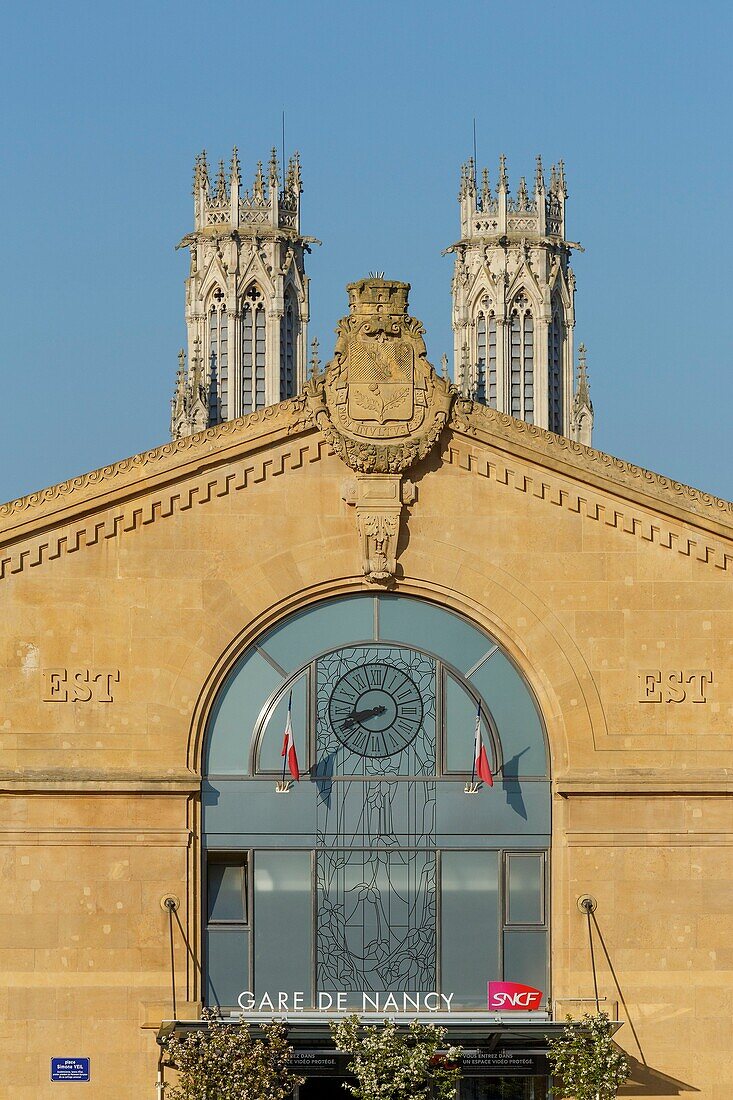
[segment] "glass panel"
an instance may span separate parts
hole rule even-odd
[[[477,390],[476,399],[480,402],[484,402],[486,395],[486,319],[484,315],[480,314],[478,319],[477,328]]]
[[[379,596],[380,639],[412,644],[429,650],[453,665],[461,672],[466,672],[494,646],[491,639],[459,617],[433,604],[400,596]]]
[[[445,771],[472,773],[475,743],[476,702],[463,685],[459,683],[447,672],[444,677],[444,756],[443,766]],[[491,737],[485,715],[482,707],[482,735],[492,771],[496,769]]]
[[[543,901],[544,886],[543,877],[544,858],[540,855],[508,853],[506,857],[507,865],[507,922],[514,924],[540,924],[544,922]]]
[[[301,991],[305,993],[304,1004],[310,1004],[312,993],[312,868],[310,852],[282,851],[257,851],[254,857],[254,927],[255,991],[259,995],[281,991]]]
[[[245,304],[242,321],[242,413],[246,414],[252,411],[252,387],[253,371],[252,342],[253,338],[252,313],[250,304]]]
[[[499,903],[498,854],[494,852],[443,852],[441,858],[441,992],[454,995],[453,1008],[487,1008],[487,982],[499,974]]]
[[[548,1100],[548,1077],[510,1075],[499,1077],[463,1077],[460,1082],[459,1091],[460,1100]],[[511,1074],[511,1070],[506,1071]]]
[[[435,853],[423,851],[386,851],[383,839],[381,845],[364,850],[318,853],[317,936],[317,983],[319,991],[343,990],[356,993],[382,991],[413,992],[435,990],[436,977]]]
[[[210,858],[208,865],[208,921],[246,921],[246,878],[244,861],[228,862]]]
[[[374,598],[370,596],[359,596],[320,604],[293,616],[262,639],[262,648],[288,672],[296,671],[318,654],[346,643],[372,639],[374,635]]]
[[[249,930],[221,929],[209,929],[206,934],[207,992],[207,1003],[209,1007],[236,1008],[239,995],[249,987]]]
[[[531,693],[520,674],[501,651],[497,652],[471,676],[471,683],[475,685],[485,700],[498,729],[504,759],[503,780],[510,780],[519,776],[545,776],[547,767],[545,740],[541,721]]]
[[[494,788],[469,797],[464,793],[465,779],[445,780],[436,784],[436,841],[439,845],[472,847],[480,836],[489,847],[527,848],[535,850],[545,846],[550,832],[549,781],[512,780],[507,782],[500,776],[496,779]]]
[[[547,931],[517,931],[504,931],[504,980],[528,985],[541,990],[547,995]]]
[[[250,651],[250,655],[235,667],[218,698],[209,721],[206,767],[207,774],[247,774],[249,769],[249,757],[251,738],[264,701],[284,680],[259,653]]]
[[[222,422],[228,418],[228,316],[226,311],[222,310],[220,314],[220,340],[219,363],[219,381],[220,413]]]
[[[292,687],[281,695],[265,722],[265,726],[259,739],[258,764],[258,772],[266,771],[281,773],[283,765],[282,751],[290,693],[292,689],[292,721],[293,733],[300,772],[304,773],[308,766],[307,685],[307,676],[304,674],[293,683]]]

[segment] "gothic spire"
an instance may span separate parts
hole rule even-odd
[[[527,211],[529,207],[529,197],[525,178],[523,175],[520,179],[517,196],[517,209],[520,211]]]
[[[238,189],[241,179],[241,171],[237,147],[236,144],[233,148],[230,166],[230,185],[232,190]]]
[[[225,164],[223,158],[219,162],[217,175],[215,183],[214,194],[214,199],[223,202],[228,198],[225,170]]]
[[[558,189],[563,198],[567,199],[568,195],[565,177],[564,165],[564,161],[560,160],[558,163],[559,176],[558,177]]]
[[[319,373],[320,369],[319,350],[319,341],[315,336],[311,343],[311,350],[310,369],[311,377],[316,377]]]
[[[263,166],[262,161],[258,161],[257,168],[253,184],[253,198],[255,202],[264,203],[265,199],[264,188],[264,183]]]
[[[592,412],[592,406],[586,360],[587,350],[585,345],[581,343],[578,349],[579,358],[578,365],[578,378],[575,402],[577,406],[586,405]]]
[[[272,146],[271,155],[269,165],[269,185],[271,193],[277,190],[279,183],[279,168],[277,156],[276,147]]]
[[[499,166],[499,177],[497,191],[506,193],[508,190],[508,176],[506,166],[506,157],[503,153],[500,155]]]
[[[544,175],[541,155],[537,155],[536,160],[535,185],[535,198],[545,191]]]
[[[481,196],[482,210],[486,211],[491,201],[491,194],[488,169],[485,166],[482,172],[482,187]]]

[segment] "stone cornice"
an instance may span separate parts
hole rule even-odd
[[[112,506],[157,487],[216,468],[236,457],[256,451],[273,443],[307,432],[310,424],[303,397],[300,396],[244,417],[229,421],[192,436],[182,438],[0,505],[0,545],[6,545],[27,533],[36,532],[50,525],[58,525],[84,514]]]
[[[48,772],[27,770],[22,772],[7,772],[0,774],[0,795],[25,794],[73,794],[77,793],[130,794],[139,793],[157,795],[186,795],[200,792],[201,779],[189,771],[172,774],[125,773],[112,771],[106,774],[73,770]]]
[[[575,796],[605,796],[628,795],[633,796],[664,795],[719,795],[728,796],[733,794],[733,769],[721,768],[717,772],[713,769],[702,772],[688,770],[654,769],[611,769],[607,771],[575,772],[558,776],[552,781],[555,792],[564,798]]]
[[[0,506],[0,578],[119,535],[308,464],[334,453],[326,438],[314,428],[302,394],[296,398],[140,454]],[[726,570],[733,568],[733,504],[479,405],[458,400],[445,439],[444,461],[640,538]]]
[[[450,425],[456,434],[485,443],[495,448],[547,468],[547,472],[560,473],[617,497],[628,499],[683,522],[700,526],[727,539],[733,538],[733,503],[553,433],[479,404],[460,400],[456,406]]]

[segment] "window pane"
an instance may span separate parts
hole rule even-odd
[[[455,993],[452,1008],[486,1008],[487,982],[499,976],[498,946],[499,926],[498,856],[496,852],[446,852],[441,856],[441,991],[446,994]]]
[[[255,991],[260,995],[266,992],[292,990],[306,993],[305,1004],[310,1003],[312,984],[313,901],[311,882],[311,856],[309,852],[285,851],[260,851],[255,854],[254,881],[254,907],[253,920],[255,939]]]
[[[281,772],[283,767],[282,749],[286,725],[290,691],[286,691],[282,694],[266,720],[266,725],[259,740],[258,763],[258,771]],[[307,681],[305,673],[292,684],[292,722],[293,732],[300,770],[304,772],[308,765]]]
[[[543,931],[513,931],[504,932],[504,980],[529,985],[547,993],[547,933]]]
[[[245,867],[243,861],[229,863],[217,860],[208,862],[208,899],[209,921],[245,921],[247,917],[246,910],[245,879]]]
[[[507,915],[508,922],[514,924],[525,924],[542,923],[544,919],[543,908],[543,858],[539,855],[530,855],[508,854],[507,859],[507,894],[508,898]]]
[[[504,757],[503,779],[510,779],[520,776],[545,776],[547,767],[544,732],[534,700],[522,677],[503,653],[498,651],[470,677],[472,682],[485,699],[497,726]]]
[[[444,678],[444,770],[451,772],[471,773],[473,765],[475,745],[475,727],[477,708],[473,697],[447,672]],[[496,768],[491,738],[487,725],[485,712],[482,707],[482,736],[492,770]]]
[[[249,987],[248,964],[250,931],[237,929],[215,928],[206,933],[207,983],[207,1003],[209,1007],[236,1008],[239,995]]]

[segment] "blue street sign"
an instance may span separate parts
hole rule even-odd
[[[80,1057],[82,1058],[51,1058],[51,1082],[90,1082],[90,1058]]]

